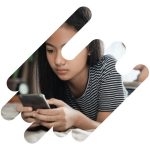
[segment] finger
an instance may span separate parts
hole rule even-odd
[[[31,111],[33,112],[25,112],[21,113],[22,117],[26,118],[27,117],[34,117],[34,113],[36,112]]]
[[[59,122],[50,122],[52,123],[48,122],[43,122],[39,123],[43,126],[44,126],[50,129],[50,128],[54,127],[52,128],[57,128],[61,125],[60,124]]]
[[[37,109],[37,111],[35,111],[39,114],[46,115],[55,116],[60,114],[61,112],[62,114],[62,109],[60,108],[56,108],[52,109]]]
[[[17,104],[16,109],[18,112],[31,112],[32,111],[32,107],[23,107],[22,104]]]
[[[53,126],[53,130],[56,131],[64,131],[68,128],[64,128],[66,127],[60,122],[53,122],[51,123],[43,122],[40,124],[48,128],[52,128]]]
[[[31,117],[27,116],[25,115],[27,114],[21,113],[22,119],[27,122],[29,123],[37,121],[36,120],[36,119],[30,116]]]
[[[30,122],[33,122],[38,121],[36,120],[38,119],[34,118],[34,113],[37,113],[34,111],[30,112],[25,112],[21,113],[21,115],[24,121],[32,123]]]
[[[22,104],[21,105],[20,103],[16,105],[16,111],[21,112],[22,112],[23,107]]]
[[[43,115],[39,114],[35,114],[34,117],[38,120],[48,122],[53,122],[61,119],[61,116],[57,115],[55,116]]]
[[[23,119],[23,120],[29,123],[35,122],[37,120],[34,118],[27,118]]]
[[[58,100],[58,99],[53,98],[49,100],[48,99],[48,103],[51,105],[55,105],[57,107],[64,107],[66,105],[62,100]]]
[[[29,127],[36,127],[40,125],[39,122],[35,122]]]

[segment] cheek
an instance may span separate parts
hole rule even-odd
[[[48,54],[47,53],[47,58],[48,62],[51,67],[53,66],[53,62],[55,61],[53,61],[54,59],[54,58]]]
[[[78,59],[78,63],[82,65],[88,64],[87,63],[88,54],[85,52],[84,52],[80,54]]]
[[[76,59],[71,62],[72,69],[76,68],[78,70],[79,69],[80,70],[84,68],[87,64],[87,55],[83,54],[85,55],[80,55],[77,57],[76,58]]]

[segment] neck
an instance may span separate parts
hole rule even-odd
[[[88,66],[83,70],[81,71],[83,72],[81,72],[75,77],[69,81],[67,83],[74,97],[78,98],[78,97],[82,96],[86,88],[88,80]]]

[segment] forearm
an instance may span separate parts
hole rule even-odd
[[[95,129],[100,125],[100,122],[95,121],[89,118],[85,115],[82,113],[78,111],[77,114],[74,125],[76,128],[79,128],[84,130]]]

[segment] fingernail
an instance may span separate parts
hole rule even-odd
[[[33,112],[32,115],[34,118],[36,116],[35,112]]]

